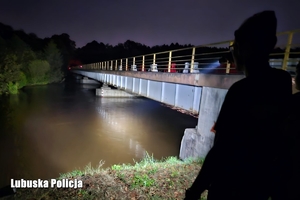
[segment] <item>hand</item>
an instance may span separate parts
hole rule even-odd
[[[185,196],[184,200],[196,200],[200,199],[200,196],[201,194],[199,190],[198,191],[194,189],[189,188],[189,189],[186,190]]]

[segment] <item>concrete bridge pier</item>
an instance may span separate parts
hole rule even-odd
[[[96,91],[96,96],[107,97],[136,97],[137,95],[132,94],[119,89],[112,89],[105,83],[104,82],[101,88],[97,88]]]
[[[79,82],[82,84],[99,84],[101,83],[95,80],[91,79],[88,78],[88,77],[84,77],[81,79],[79,79]]]
[[[226,94],[228,90],[226,89],[222,89],[206,87],[203,87],[201,97],[199,114],[198,121],[198,125],[194,128],[189,128],[185,129],[184,135],[181,142],[180,153],[179,157],[183,160],[190,157],[199,158],[204,158],[212,147],[215,135],[211,130],[217,118],[222,105]]]
[[[73,74],[74,78],[77,80],[83,79],[82,78],[82,76],[81,75]]]

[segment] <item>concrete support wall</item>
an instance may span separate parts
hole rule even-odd
[[[96,91],[96,96],[107,97],[118,97],[116,98],[123,97],[121,98],[128,97],[135,97],[138,95],[131,94],[122,90],[114,89],[109,88],[107,85],[103,85],[103,87],[101,88],[97,88]]]
[[[228,90],[215,88],[203,87],[202,90],[200,109],[198,120],[198,124],[196,128],[192,129],[186,129],[181,143],[180,154],[180,159],[185,159],[189,157],[205,157],[211,148],[213,144],[215,134],[210,131],[212,127],[217,119],[220,110]]]
[[[101,83],[97,81],[92,79],[88,79],[87,77],[83,77],[82,79],[76,79],[82,84],[96,84],[96,85]]]

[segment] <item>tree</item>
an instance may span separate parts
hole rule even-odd
[[[29,76],[30,83],[35,84],[45,84],[49,82],[47,75],[46,75],[50,68],[50,64],[45,60],[35,60],[29,63],[28,69],[30,77]]]
[[[67,67],[69,62],[72,58],[75,52],[76,48],[76,43],[72,40],[71,40],[69,35],[65,33],[58,35],[54,35],[50,38],[47,38],[43,40],[45,41],[47,45],[49,41],[52,40],[56,44],[58,49],[60,50],[63,60],[63,65],[62,70],[65,72],[69,71],[67,69]]]
[[[19,71],[20,73],[20,66],[17,62],[17,56],[14,54],[8,54],[1,56],[2,58],[2,62],[0,62],[0,94],[7,93],[8,93],[8,85],[10,81],[13,85],[14,84],[19,80],[20,76]]]
[[[6,50],[6,42],[0,35],[0,54],[4,54],[4,53]]]
[[[62,70],[61,70],[63,65],[63,61],[61,53],[54,42],[52,41],[50,41],[46,47],[44,52],[45,54],[45,58],[48,62],[50,66],[50,68],[47,75],[48,75],[49,81],[50,82],[57,82],[61,80],[63,76]]]
[[[90,63],[97,62],[105,60],[107,60],[107,51],[106,49],[107,47],[108,46],[103,43],[98,43],[97,41],[93,40],[92,42],[88,43],[83,47],[77,50],[77,57],[85,63]]]

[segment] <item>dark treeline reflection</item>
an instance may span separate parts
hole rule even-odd
[[[185,128],[196,127],[197,119],[163,106],[158,102],[144,98],[123,99],[119,98],[102,98],[95,96],[95,86],[79,85],[67,81],[63,84],[53,84],[42,86],[25,87],[16,95],[0,96],[0,187],[9,184],[10,178],[19,179],[42,179],[59,177],[59,173],[63,173],[77,169],[82,169],[90,163],[96,168],[100,160],[106,161],[104,167],[120,163],[133,163],[133,159],[138,160],[142,158],[146,152],[158,159],[169,156],[178,156],[182,136]]]

